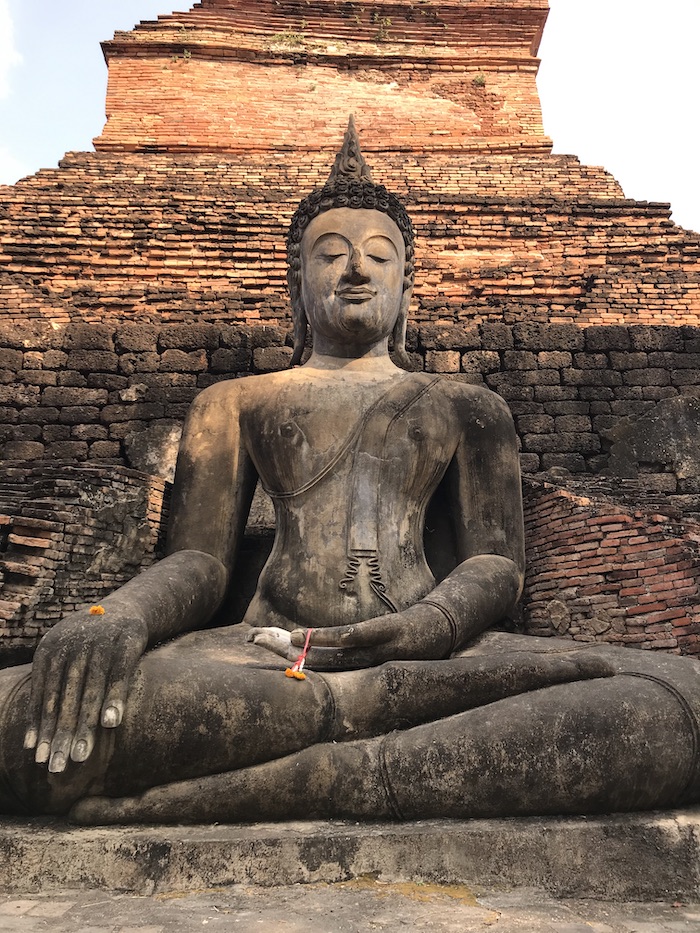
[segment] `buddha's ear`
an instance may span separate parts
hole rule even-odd
[[[413,290],[411,286],[403,291],[399,312],[392,332],[393,344],[393,354],[401,366],[405,368],[409,368],[411,364],[406,351],[406,337],[408,316],[408,312]]]
[[[305,310],[301,301],[301,296],[297,295],[295,300],[292,301],[293,328],[293,354],[290,363],[290,367],[299,365],[305,348],[308,326],[308,321]]]
[[[292,310],[293,328],[293,353],[290,363],[290,367],[299,365],[305,348],[308,325],[308,321],[303,302],[300,284],[300,278],[289,268],[287,278]]]

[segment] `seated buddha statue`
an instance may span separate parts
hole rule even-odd
[[[698,747],[699,665],[689,659],[493,631],[515,606],[523,585],[524,544],[517,440],[509,410],[501,398],[482,387],[400,368],[391,359],[405,360],[406,323],[414,276],[414,234],[406,210],[395,196],[371,180],[352,121],[327,183],[302,201],[292,221],[287,244],[295,346],[290,370],[217,383],[198,395],[187,418],[176,470],[166,557],[106,597],[101,608],[71,612],[43,637],[32,664],[0,673],[0,812],[65,815],[80,823],[253,821],[308,818],[397,819],[599,813],[673,806],[699,800]],[[242,624],[226,624],[227,597],[241,587],[235,560],[258,480],[275,503],[275,541]],[[424,541],[438,537],[441,559],[430,566]],[[314,347],[300,366],[309,327]]]

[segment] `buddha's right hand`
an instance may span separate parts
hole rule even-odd
[[[94,615],[88,610],[79,610],[65,617],[43,637],[37,649],[33,662],[29,719],[24,745],[28,749],[35,749],[35,761],[42,765],[48,763],[49,772],[63,772],[70,758],[76,762],[84,762],[93,751],[98,725],[112,729],[121,723],[132,675],[147,646],[148,632],[145,620],[118,606],[108,606],[104,614]]]

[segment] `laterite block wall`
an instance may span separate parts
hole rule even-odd
[[[681,511],[700,514],[700,479],[686,461],[700,446],[700,438],[691,433],[693,413],[700,404],[700,328],[627,326],[579,328],[573,325],[487,324],[426,325],[409,331],[409,347],[415,367],[488,386],[503,396],[513,412],[522,447],[522,469],[530,475],[561,467],[573,473],[597,473],[614,465],[622,475],[638,475],[645,487],[662,493]],[[283,369],[291,357],[288,329],[277,325],[180,324],[157,327],[143,324],[71,324],[61,328],[43,324],[0,328],[0,440],[4,459],[112,462],[160,473],[157,451],[150,464],[143,449],[168,443],[172,460],[180,426],[196,393],[218,380]],[[671,415],[680,426],[676,445],[659,440],[663,452],[658,454],[619,447],[645,418],[667,421]]]

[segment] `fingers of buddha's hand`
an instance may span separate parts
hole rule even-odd
[[[106,691],[106,669],[108,661],[104,650],[96,650],[91,662],[88,666],[82,693],[82,698],[79,716],[71,747],[70,754],[71,759],[76,762],[83,762],[87,760],[94,748],[97,729],[99,724]]]
[[[394,657],[396,653],[396,642],[400,627],[395,615],[372,619],[351,625],[313,629],[309,641],[309,649],[306,658],[306,667],[313,670],[328,671],[354,670],[376,666]],[[292,644],[298,649],[304,646],[308,629],[298,629],[291,633]]]
[[[120,633],[116,645],[110,652],[111,661],[101,708],[100,721],[104,728],[115,728],[121,724],[125,708],[132,676],[146,648],[148,637],[145,626],[140,627],[137,625],[125,627]]]
[[[44,692],[48,677],[50,662],[50,657],[39,648],[35,654],[32,671],[31,686],[27,726],[24,739],[24,749],[33,750],[37,749],[42,718],[42,712],[44,704]],[[46,751],[48,756],[48,747]]]
[[[276,627],[259,627],[251,629],[247,636],[248,642],[271,651],[287,660],[295,660],[299,652],[291,643],[290,634],[287,630]]]
[[[55,730],[50,741],[50,751],[48,761],[48,770],[53,773],[59,773],[65,770],[69,757],[77,724],[80,707],[86,668],[85,662],[81,660],[68,663],[64,669],[62,689],[59,705],[55,719]]]
[[[66,716],[66,729],[57,731],[57,738],[61,741],[56,750],[59,754],[54,767],[54,752],[53,745],[49,770],[63,770],[67,757],[78,763],[86,761],[94,749],[98,727],[115,728],[121,724],[133,673],[146,647],[147,635],[146,630],[136,623],[130,626],[125,619],[123,627],[107,632],[94,642],[92,652],[85,666],[85,670],[75,709],[71,706],[72,719],[68,727],[68,710],[61,706],[61,716]]]
[[[394,616],[382,616],[373,619],[350,625],[314,629],[309,640],[310,646],[318,648],[337,648],[341,649],[368,648],[389,643],[396,635],[399,627]],[[307,630],[303,629],[292,630],[291,637],[292,644],[298,647],[303,647],[306,637]]]
[[[69,759],[79,762],[88,758],[95,743],[95,731],[100,718],[105,727],[114,727],[121,722],[131,676],[147,645],[148,633],[145,622],[134,616],[120,613],[106,621],[102,615],[99,629],[93,622],[88,623],[84,613],[78,612],[64,619],[42,639],[33,662],[29,719],[24,745],[28,749],[35,749],[35,761],[40,764],[48,763],[50,771],[57,773],[64,770]]]
[[[25,740],[25,748],[35,747],[35,761],[40,764],[48,763],[51,771],[62,771],[65,767],[77,718],[86,663],[84,654],[74,650],[70,641],[58,634],[51,638],[47,638],[39,645],[33,664],[30,720]]]
[[[59,773],[64,770],[70,756],[75,760],[85,760],[91,747],[83,758],[77,758],[72,754],[77,734],[84,717],[86,686],[96,678],[102,681],[101,697],[104,693],[104,672],[89,651],[83,649],[79,658],[66,651],[58,651],[46,666],[41,655],[35,659],[32,677],[32,703],[40,704],[40,724],[37,732],[35,761],[40,764],[48,763],[49,771]],[[25,739],[25,747],[32,747],[28,744],[34,730],[31,724]],[[33,711],[31,721],[36,721],[36,715]]]
[[[122,720],[130,678],[143,650],[133,640],[123,637],[108,645],[106,640],[97,643],[87,659],[67,665],[63,675],[63,686],[53,739],[50,746],[49,771],[59,773],[65,769],[69,757],[76,762],[84,762],[90,755],[94,747],[98,724],[111,728],[118,726]]]
[[[35,751],[35,761],[39,764],[46,764],[49,760],[51,745],[55,732],[60,696],[60,686],[63,664],[57,656],[51,659],[43,655],[35,660],[32,675],[32,712],[29,728],[25,737],[25,747],[33,747]]]

